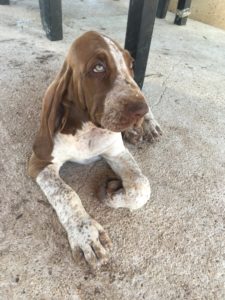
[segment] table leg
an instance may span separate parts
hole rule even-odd
[[[190,12],[191,0],[179,0],[178,2],[176,14],[175,18],[174,23],[178,25],[185,25],[187,21],[187,19],[190,14]]]
[[[9,0],[0,0],[0,5],[9,5],[10,4]]]
[[[39,0],[39,2],[41,17],[43,27],[46,32],[47,37],[52,41],[62,40],[63,39],[62,20],[62,11],[61,0]]]
[[[166,17],[166,12],[167,14],[168,7],[170,3],[170,0],[159,0],[158,3],[157,12],[156,14],[157,18],[161,18],[162,19]]]
[[[131,55],[135,60],[134,73],[135,71],[135,80],[142,89],[147,63],[148,57],[153,30],[155,19],[158,2],[158,0],[130,0],[126,35],[125,44],[125,48],[130,51]]]

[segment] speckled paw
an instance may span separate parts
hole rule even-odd
[[[78,246],[82,250],[84,257],[87,263],[94,269],[108,262],[108,251],[112,244],[110,238],[101,225],[94,220],[89,217],[89,218],[83,220],[79,220],[76,225],[73,229],[68,236],[72,251],[72,253],[76,261],[77,251]]]
[[[163,132],[158,123],[154,118],[150,119],[149,118],[145,118],[142,124],[143,132],[143,140],[145,140],[149,142],[153,142],[159,139]]]
[[[137,144],[143,141],[143,136],[144,132],[142,127],[133,127],[135,128],[131,128],[127,129],[124,133],[123,131],[123,138],[128,142],[135,145],[136,144]]]

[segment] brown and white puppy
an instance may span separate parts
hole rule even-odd
[[[107,258],[107,250],[111,244],[109,237],[100,224],[91,218],[85,210],[79,197],[74,190],[65,183],[59,176],[59,170],[66,161],[72,161],[83,164],[91,162],[99,158],[104,158],[122,181],[122,188],[113,187],[114,183],[110,183],[105,195],[105,202],[108,206],[116,208],[123,207],[133,210],[142,207],[150,197],[150,187],[148,179],[144,176],[132,156],[123,144],[121,133],[127,131],[127,136],[138,135],[136,128],[143,120],[143,134],[150,136],[158,136],[162,133],[149,108],[142,93],[133,79],[133,60],[127,51],[121,48],[118,44],[107,37],[94,32],[87,32],[77,39],[72,45],[61,70],[46,92],[43,101],[40,127],[33,146],[33,152],[29,162],[29,173],[36,181],[45,194],[48,200],[55,210],[60,221],[66,230],[73,255],[77,247],[81,249],[87,262],[93,266],[104,263]]]

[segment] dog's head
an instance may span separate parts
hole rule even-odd
[[[143,95],[133,78],[133,60],[128,51],[121,48],[118,44],[107,37],[94,32],[88,32],[75,41],[70,50],[69,57],[72,61],[68,62],[73,65],[73,69],[77,71],[80,78],[83,98],[92,122],[101,127],[114,131],[122,131],[138,123],[141,118],[149,111]]]
[[[148,107],[143,94],[134,80],[133,65],[133,60],[128,51],[124,50],[115,42],[107,37],[92,31],[84,34],[75,41],[71,46],[61,71],[46,92],[43,103],[41,126],[34,145],[34,150],[39,151],[39,157],[51,152],[54,134],[57,130],[66,133],[75,133],[77,129],[81,128],[84,121],[91,121],[97,126],[113,131],[121,132],[133,126],[137,126],[148,111]]]

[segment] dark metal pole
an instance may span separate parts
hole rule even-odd
[[[166,16],[166,14],[168,9],[169,3],[170,5],[170,0],[158,0],[158,4],[156,16],[158,17],[156,18],[165,18]]]
[[[178,2],[176,14],[175,18],[174,23],[178,25],[186,25],[187,20],[189,15],[190,15],[190,12],[191,0],[179,0]]]
[[[152,36],[155,19],[158,2],[158,0],[130,0],[129,10],[128,15],[127,27],[125,43],[125,48],[130,52],[132,56],[135,60],[134,70],[135,76],[135,80],[142,89],[145,73]]]
[[[41,17],[43,27],[46,32],[47,37],[52,41],[62,40],[63,39],[62,18],[62,11],[61,0],[39,0],[39,2]]]
[[[9,5],[10,4],[9,0],[0,0],[0,5]]]

